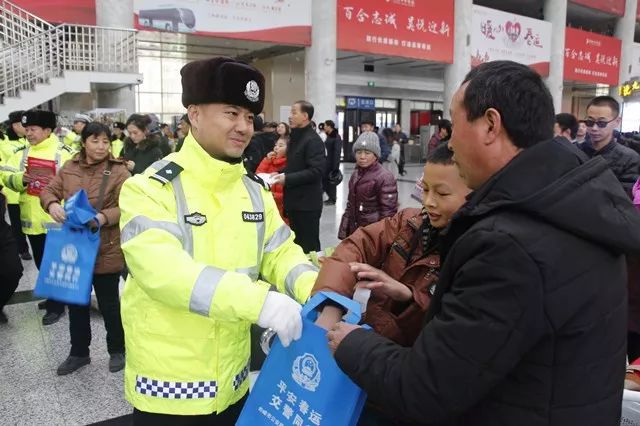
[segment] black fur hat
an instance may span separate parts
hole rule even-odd
[[[17,122],[21,122],[24,111],[20,110],[16,111],[14,111],[10,113],[9,114],[8,120],[9,124],[12,124]]]
[[[214,103],[224,103],[246,108],[257,115],[262,111],[264,104],[264,91],[265,82],[264,77],[256,68],[228,57],[217,57],[210,59],[190,62],[181,69],[182,83],[182,102],[186,109],[190,105]]]
[[[33,125],[53,130],[57,127],[57,123],[56,116],[53,112],[49,111],[41,110],[30,110],[24,112],[22,116],[21,121],[22,125],[26,127],[27,126]]]

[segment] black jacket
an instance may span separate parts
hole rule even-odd
[[[585,142],[578,146],[590,157],[601,156],[606,159],[618,180],[622,185],[629,196],[631,196],[631,191],[640,174],[640,155],[636,151],[614,140],[597,152],[591,143]]]
[[[254,173],[262,160],[264,159],[269,152],[273,151],[275,143],[278,138],[277,133],[267,132],[255,132],[249,144],[243,153],[243,160],[245,167],[249,172]]]
[[[284,198],[284,211],[290,211],[298,210],[303,211],[322,210],[323,200],[322,178],[325,170],[325,152],[322,140],[309,124],[307,127],[292,129],[289,143],[287,149],[287,165],[284,170],[285,175]]]
[[[526,149],[473,194],[452,221],[443,238],[442,254],[444,262],[423,330],[411,348],[402,348],[367,330],[357,330],[347,336],[335,352],[338,364],[376,403],[416,424],[510,426],[619,426],[625,369],[627,318],[627,296],[624,252],[640,252],[640,217],[603,159],[589,160],[566,141],[553,140]]]
[[[155,162],[163,157],[162,152],[158,145],[158,142],[154,139],[147,139],[136,146],[128,137],[125,141],[125,145],[123,157],[125,161],[134,161],[135,165],[133,170],[130,171],[132,175],[138,174],[144,172],[144,170]],[[142,148],[138,147],[145,146]]]
[[[340,136],[337,130],[334,130],[331,134],[327,135],[327,138],[325,142],[326,156],[326,173],[327,175],[332,171],[339,169],[340,163],[340,157],[342,149],[342,141]]]
[[[6,197],[0,192],[0,284],[0,311],[16,289],[7,287],[13,283],[17,283],[23,272],[23,267],[18,254],[18,250],[10,225],[5,221],[6,209]]]

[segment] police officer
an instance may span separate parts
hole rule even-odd
[[[222,57],[192,62],[182,68],[183,101],[192,127],[181,150],[156,162],[144,172],[125,181],[120,195],[122,246],[130,273],[125,286],[121,307],[126,341],[125,396],[134,407],[134,424],[201,424],[234,425],[248,389],[251,323],[274,329],[285,346],[301,336],[300,303],[305,302],[317,276],[317,269],[309,263],[288,226],[283,223],[273,198],[259,178],[246,173],[241,157],[253,134],[253,117],[262,111],[264,100],[264,77],[255,68],[229,58]],[[270,291],[270,282],[279,291]]]
[[[70,148],[75,152],[79,152],[81,148],[81,139],[80,135],[85,126],[92,121],[91,117],[85,114],[75,114],[72,129],[64,138],[63,141],[64,145]]]
[[[29,110],[22,115],[21,122],[24,128],[29,145],[19,150],[11,157],[3,168],[1,173],[2,183],[10,189],[19,193],[20,218],[23,231],[27,236],[31,245],[34,259],[38,270],[43,257],[47,225],[55,222],[42,208],[40,204],[39,193],[47,181],[46,173],[38,172],[37,176],[29,165],[39,161],[38,168],[46,170],[49,165],[53,175],[71,156],[71,149],[60,144],[56,135],[52,133],[56,126],[56,117],[53,112],[38,110]],[[64,313],[64,304],[49,299],[45,305],[46,313],[42,319],[43,325],[49,325],[57,322]]]
[[[25,138],[25,130],[21,123],[23,111],[14,111],[9,114],[8,126],[5,140],[0,142],[0,168],[6,165],[11,157],[18,151],[23,149],[29,144]],[[19,252],[20,256],[23,260],[32,260],[27,240],[21,228],[19,202],[20,194],[4,186],[2,191],[6,197],[7,203],[7,208],[11,225],[11,231]]]

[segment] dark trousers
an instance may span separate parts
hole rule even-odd
[[[29,248],[26,237],[22,231],[20,216],[20,208],[18,204],[8,204],[8,210],[12,233],[17,245],[18,251],[20,254],[28,252]]]
[[[398,166],[398,171],[400,175],[404,175],[405,173],[405,144],[401,142],[400,147],[400,156]]]
[[[23,269],[16,247],[15,243],[11,242],[10,243],[4,244],[4,246],[0,252],[0,312],[17,289],[23,270]],[[8,228],[5,232],[9,233]],[[0,218],[3,222],[4,219]]]
[[[109,274],[93,274],[93,285],[98,303],[98,306],[103,318],[107,334],[106,339],[109,354],[124,353],[124,335],[120,313],[119,289],[118,287],[120,273],[113,273]],[[84,357],[89,356],[89,348],[91,340],[90,311],[90,306],[69,304],[69,325],[71,340],[71,348],[70,355]]]
[[[29,242],[31,246],[34,259],[37,269],[40,270],[40,266],[43,258],[46,236],[46,234],[40,234],[38,235],[28,235]],[[47,300],[46,305],[46,313],[60,313],[64,312],[64,304],[53,300]]]
[[[308,211],[293,210],[285,212],[289,219],[291,228],[295,234],[294,242],[302,247],[303,251],[306,253],[313,251],[320,251],[319,228],[320,217],[323,210],[314,210]]]
[[[220,414],[213,413],[208,415],[186,415],[182,416],[178,415],[159,414],[140,411],[134,408],[133,417],[133,426],[145,426],[149,425],[162,426],[234,426],[246,401],[247,395],[236,403],[230,406]]]
[[[329,200],[336,202],[336,190],[337,186],[335,185],[330,184],[329,181],[328,176],[323,177],[323,189],[324,191],[327,195]]]

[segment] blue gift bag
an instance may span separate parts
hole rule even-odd
[[[65,222],[61,228],[53,228],[48,230],[46,238],[44,253],[34,292],[35,296],[56,300],[61,302],[82,305],[89,305],[93,273],[100,243],[99,230],[93,231],[87,227],[74,227]]]
[[[300,339],[291,343],[288,348],[284,348],[276,337],[273,345],[237,422],[236,426],[284,425],[305,426],[309,425],[344,426],[356,426],[367,395],[339,369],[329,350],[326,335],[327,331],[314,324],[317,317],[316,308],[329,298],[349,310],[344,321],[356,324],[360,319],[360,305],[352,300],[334,293],[322,292],[315,295],[302,309],[303,331]]]
[[[95,218],[97,213],[90,203],[86,191],[82,189],[67,199],[64,204],[66,219],[65,223],[73,226],[82,227],[90,221]]]

